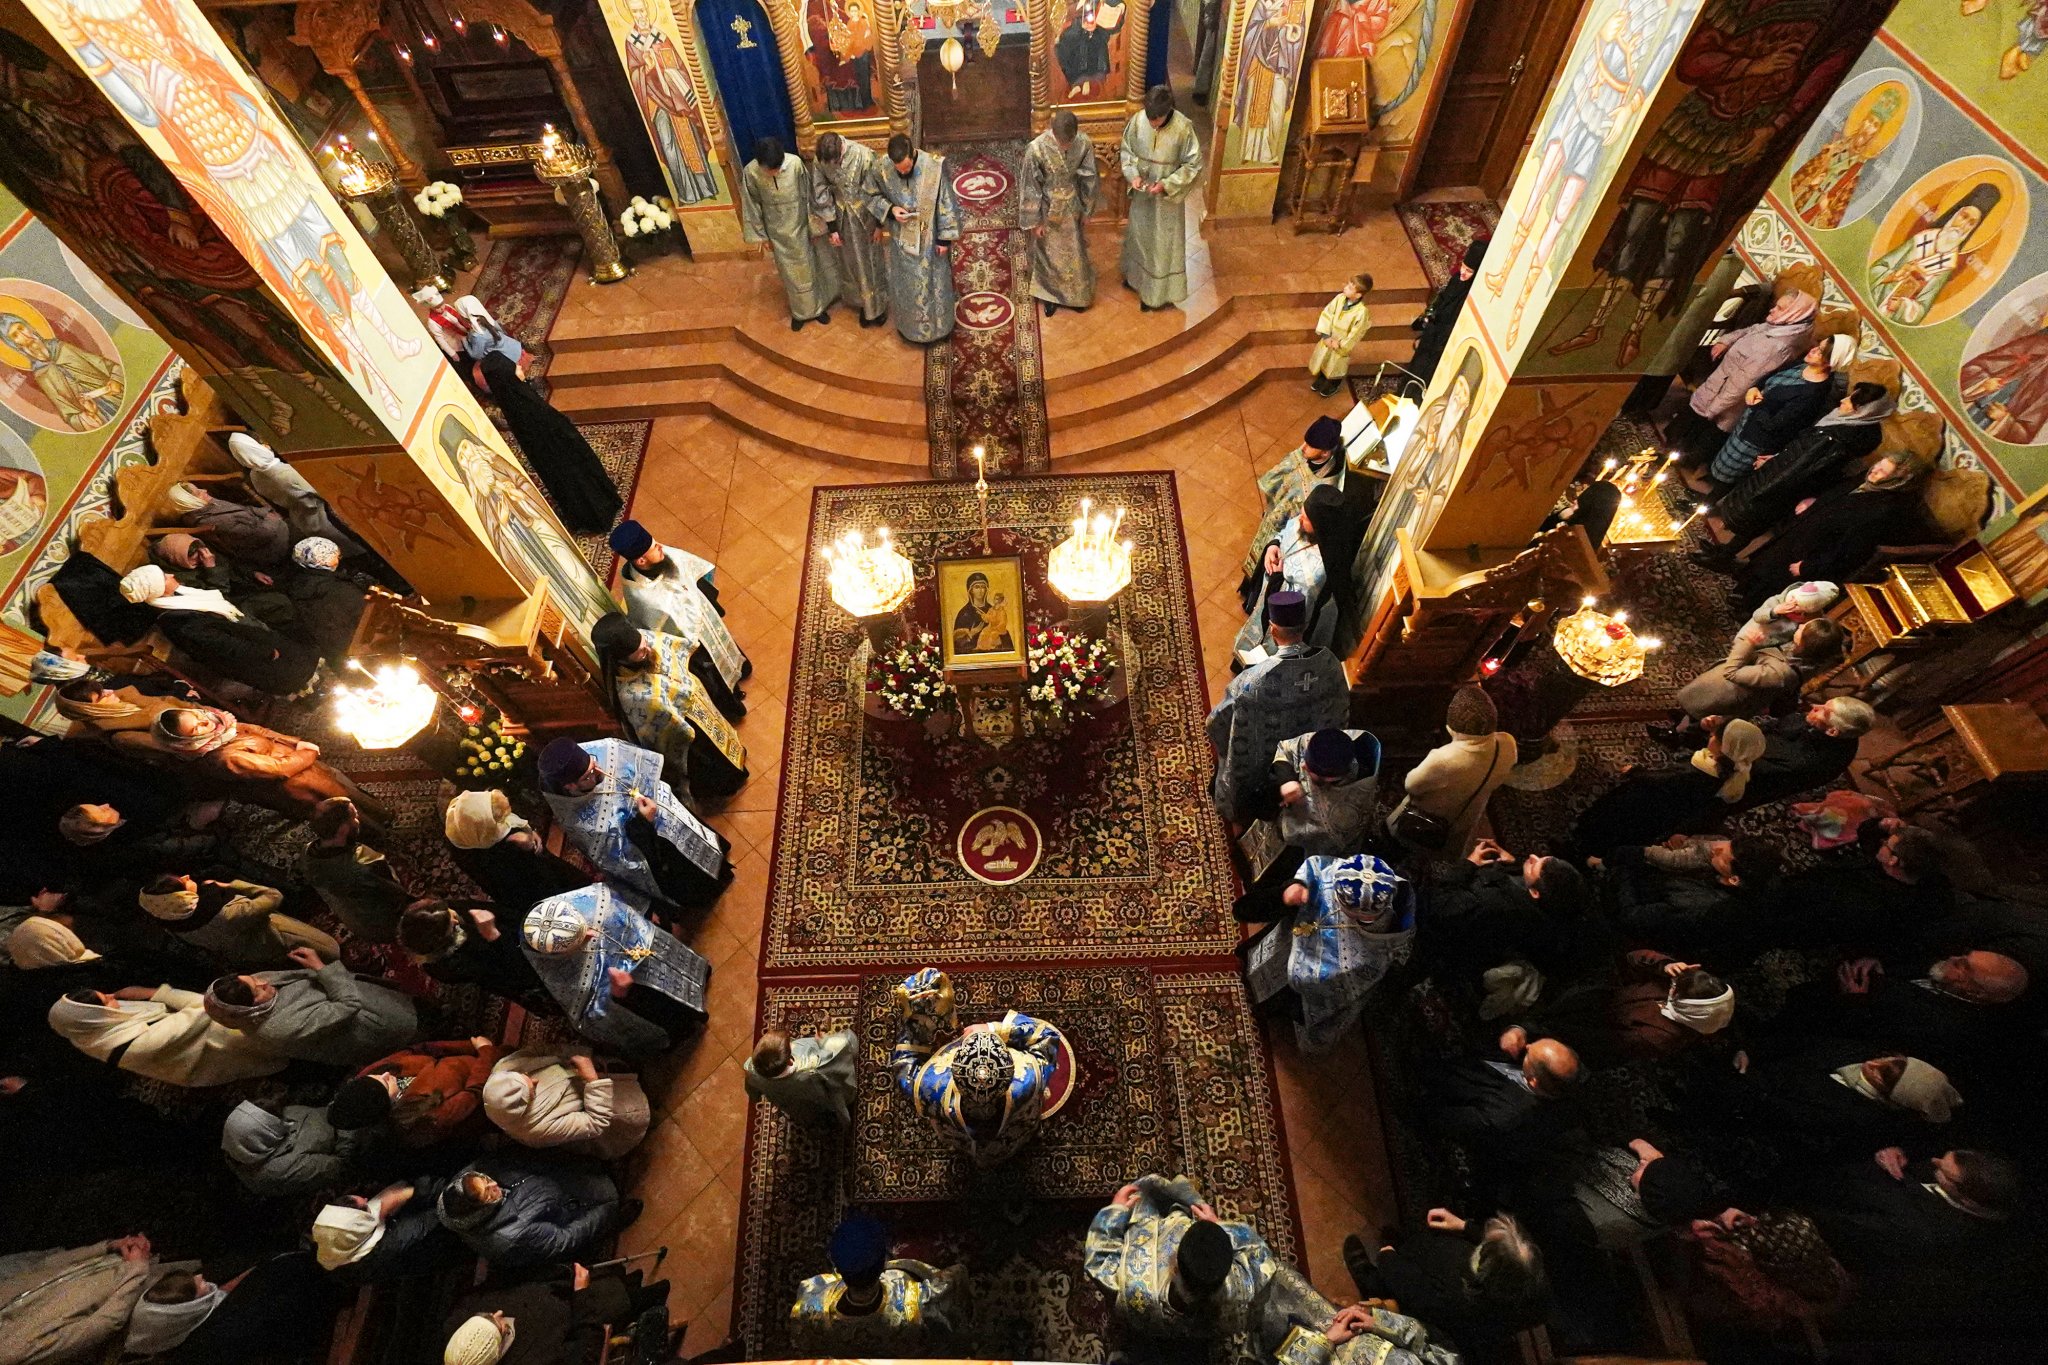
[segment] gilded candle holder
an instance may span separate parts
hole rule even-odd
[[[543,138],[533,163],[536,177],[555,191],[559,201],[568,209],[591,263],[590,280],[597,284],[619,283],[632,273],[624,261],[592,178],[596,160],[585,146],[556,139]]]
[[[345,161],[336,194],[346,202],[361,204],[368,209],[402,256],[413,278],[408,293],[429,286],[445,291],[453,285],[439,257],[415,221],[392,169],[382,162],[354,156]]]

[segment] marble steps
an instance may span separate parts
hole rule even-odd
[[[923,439],[926,427],[922,386],[869,378],[853,367],[843,376],[766,348],[744,334],[722,341],[666,342],[639,337],[630,349],[586,350],[557,355],[547,371],[554,404],[584,421],[596,401],[594,390],[609,395],[639,389],[665,393],[679,383],[707,381],[730,387],[761,401],[780,405],[811,419],[852,433]],[[902,344],[895,336],[876,333],[878,346]]]
[[[1056,465],[1119,454],[1156,444],[1205,421],[1219,408],[1235,402],[1266,382],[1309,382],[1306,368],[1312,345],[1307,340],[1257,342],[1234,350],[1228,357],[1196,378],[1173,380],[1138,393],[1136,402],[1111,410],[1098,408],[1052,419],[1051,455]],[[1352,353],[1353,372],[1362,372],[1381,361],[1404,362],[1412,352],[1412,340],[1405,335],[1399,339],[1365,341]]]
[[[549,336],[554,356],[547,375],[556,389],[616,383],[627,373],[638,381],[713,378],[729,372],[741,382],[776,391],[805,391],[805,383],[917,404],[917,424],[922,427],[922,352],[911,353],[890,328],[862,331],[845,308],[837,308],[830,328],[807,327],[802,333],[781,332],[763,338],[736,324],[664,329],[625,335]],[[850,330],[862,345],[839,343],[841,329]]]
[[[928,467],[930,457],[921,420],[914,435],[856,429],[839,420],[822,421],[827,414],[837,420],[842,416],[762,398],[741,386],[719,378],[616,383],[573,388],[554,395],[555,404],[576,422],[653,420],[665,416],[708,415],[741,433],[797,454],[819,456],[852,464]]]

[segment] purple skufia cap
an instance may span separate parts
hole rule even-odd
[[[1281,590],[1271,594],[1267,601],[1267,618],[1270,625],[1299,630],[1306,625],[1307,617],[1306,599],[1299,591]]]

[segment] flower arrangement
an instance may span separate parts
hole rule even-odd
[[[640,196],[635,196],[620,215],[619,222],[622,232],[629,237],[648,235],[672,228],[675,220],[667,200],[659,198],[650,201]]]
[[[878,695],[884,704],[901,717],[917,720],[958,709],[957,691],[943,680],[941,653],[936,635],[924,631],[914,639],[904,642],[892,653],[878,654],[871,662],[865,690]]]
[[[460,779],[492,778],[510,773],[527,750],[525,742],[505,733],[503,716],[494,714],[487,719],[478,716],[479,723],[468,724],[459,743],[456,776]]]
[[[463,194],[459,187],[448,181],[435,181],[424,186],[414,197],[415,206],[421,214],[437,219],[444,218],[451,208],[463,202]]]
[[[1066,718],[1070,709],[1110,700],[1117,665],[1108,642],[1056,629],[1033,627],[1028,635],[1027,701],[1057,718]]]

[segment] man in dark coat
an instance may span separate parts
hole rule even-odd
[[[1931,962],[1922,976],[1888,974],[1876,959],[1866,958],[1842,963],[1830,999],[1820,982],[1795,990],[1779,1020],[1778,1032],[1791,1037],[1802,1031],[1861,1039],[1921,1058],[1958,1078],[1958,1086],[1971,1091],[1979,1078],[2005,1084],[2000,1071],[2009,1061],[2033,1015],[2026,998],[2030,978],[2022,964],[1999,953],[1977,950]]]
[[[1747,835],[1676,837],[1656,847],[1617,846],[1605,859],[1588,859],[1589,867],[1600,868],[1599,894],[1614,926],[1627,945],[1658,946],[1683,957],[1724,968],[1745,960],[1766,945],[1771,916],[1768,894],[1782,864],[1774,848]]]
[[[1580,1062],[1570,1047],[1553,1039],[1539,1039],[1497,1059],[1465,1059],[1441,1068],[1429,1078],[1424,1121],[1435,1132],[1466,1147],[1476,1160],[1489,1167],[1524,1167],[1552,1158],[1568,1133],[1578,1125],[1579,1116],[1571,1098],[1580,1078]]]
[[[1564,973],[1608,955],[1589,908],[1585,880],[1575,867],[1559,858],[1534,855],[1519,860],[1492,839],[1481,839],[1466,859],[1433,876],[1424,913],[1419,918],[1418,952],[1433,972],[1440,973],[1440,984],[1460,989],[1476,988],[1480,974],[1514,958],[1530,961],[1547,973]]]
[[[470,1163],[439,1193],[439,1219],[481,1258],[500,1268],[541,1265],[568,1259],[590,1246],[600,1236],[622,1230],[634,1221],[643,1205],[637,1198],[620,1203],[617,1186],[598,1163],[521,1154],[487,1154]]]
[[[1767,739],[1765,751],[1752,767],[1749,783],[1736,808],[1751,808],[1825,788],[1850,770],[1862,738],[1876,719],[1870,705],[1854,698],[1838,697],[1819,703],[1789,715],[1755,720]]]

